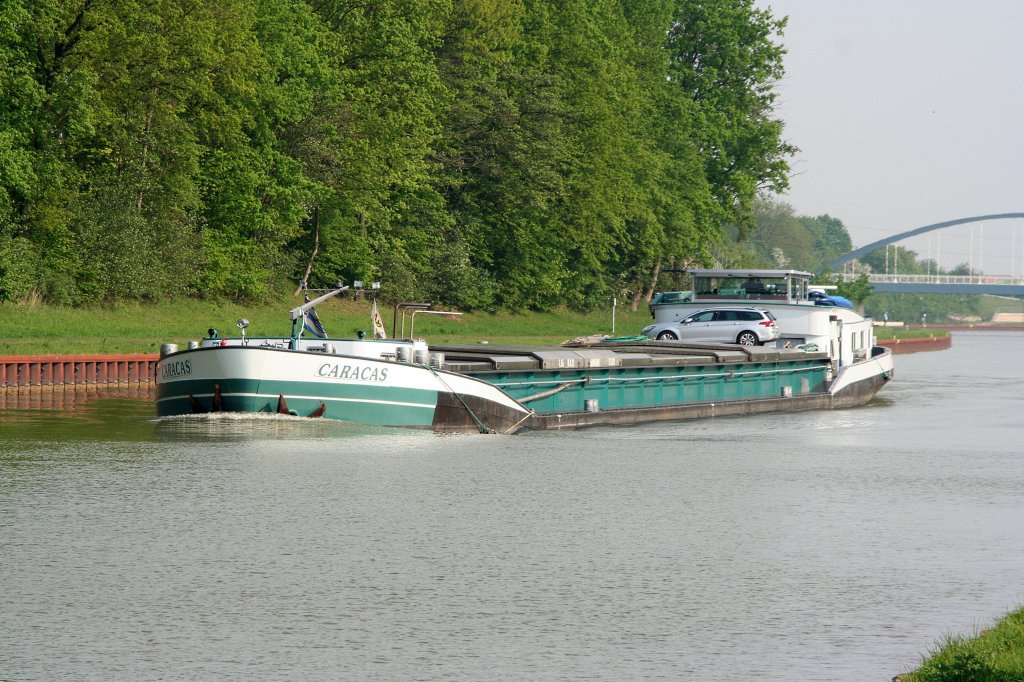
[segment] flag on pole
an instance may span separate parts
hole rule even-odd
[[[327,334],[314,308],[310,308],[304,315],[303,322],[304,328],[312,335],[319,338],[327,338]]]
[[[372,305],[371,315],[373,327],[373,334],[375,339],[387,339],[386,334],[382,319],[379,313],[378,307],[375,298],[374,299]]]

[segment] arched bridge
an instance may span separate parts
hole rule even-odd
[[[891,293],[989,294],[1013,296],[1024,296],[1024,276],[988,276],[983,274],[966,276],[896,274],[871,273],[868,278],[875,291]],[[846,263],[884,247],[915,236],[963,224],[987,221],[1024,218],[1024,212],[967,217],[928,225],[890,236],[854,250],[832,261],[823,269],[837,271]],[[844,274],[843,279],[850,280],[859,278],[860,274]]]

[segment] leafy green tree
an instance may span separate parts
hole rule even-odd
[[[861,258],[861,263],[869,267],[873,272],[895,274],[924,274],[923,266],[918,260],[918,253],[901,246],[893,244],[888,247],[879,249]]]
[[[205,0],[162,0],[140,5],[104,4],[90,9],[92,28],[83,44],[77,68],[103,75],[94,110],[96,151],[85,167],[93,181],[81,195],[79,217],[74,226],[77,242],[93,256],[79,267],[79,288],[88,299],[146,297],[196,291],[201,240],[200,217],[205,187],[203,171],[209,169],[205,135],[216,114],[225,115],[234,85],[251,76],[252,63],[245,55],[258,52],[249,38],[253,16],[243,0],[212,3]]]
[[[35,166],[29,145],[34,136],[34,119],[42,93],[33,76],[32,64],[26,57],[26,37],[24,28],[30,21],[30,12],[20,3],[11,2],[0,5],[0,301],[24,298],[36,288],[39,264],[37,249],[21,228],[20,219],[27,205],[39,190]]]
[[[815,236],[797,216],[791,206],[785,202],[763,199],[755,202],[755,221],[756,227],[750,239],[766,264],[774,268],[790,268],[800,270],[806,270],[818,261],[815,249],[816,243]]]
[[[587,2],[581,1],[560,3],[555,14],[558,27],[553,46],[557,60],[552,64],[562,87],[563,98],[572,114],[568,138],[573,160],[566,178],[566,192],[560,213],[560,229],[552,235],[567,257],[573,275],[565,284],[563,299],[576,306],[591,306],[610,297],[610,282],[602,273],[621,268],[620,254],[636,251],[631,246],[651,239],[657,223],[648,194],[658,179],[659,156],[655,139],[648,132],[653,119],[651,81],[642,70],[634,45],[646,43],[647,35],[640,38],[618,2]]]
[[[816,263],[804,266],[816,270],[835,259],[853,250],[852,240],[846,228],[840,219],[825,214],[814,217],[800,215],[798,219],[814,240],[814,258],[818,259]]]
[[[204,78],[231,72],[232,58],[209,59],[212,44],[229,34],[230,20],[239,14],[232,4],[164,0],[143,5],[88,1],[69,3],[45,0],[27,5],[29,19],[20,25],[16,53],[26,67],[14,73],[31,73],[31,83],[22,78],[25,92],[34,92],[37,107],[24,127],[23,150],[31,160],[35,178],[42,178],[30,192],[23,192],[13,219],[17,230],[38,254],[38,287],[47,299],[70,304],[107,298],[156,296],[166,291],[187,291],[194,261],[195,221],[192,211],[199,203],[195,177],[200,152],[188,114],[192,106],[217,89]]]
[[[639,108],[630,118],[637,125],[636,135],[646,146],[646,156],[639,156],[635,172],[638,200],[627,222],[623,243],[618,247],[619,258],[606,268],[621,274],[621,283],[611,282],[616,291],[631,292],[634,310],[642,299],[650,300],[663,267],[670,270],[710,261],[709,245],[718,239],[724,214],[716,202],[693,139],[697,120],[697,105],[667,79],[669,57],[665,47],[665,28],[672,25],[673,1],[640,0],[623,5],[633,35],[625,42],[633,48],[630,62],[642,89],[636,92]]]
[[[441,164],[440,185],[453,221],[447,234],[448,256],[440,260],[448,283],[457,285],[448,292],[448,299],[463,306],[516,306],[536,304],[536,292],[557,290],[563,269],[559,256],[542,235],[550,229],[552,206],[564,182],[560,170],[566,156],[559,135],[561,128],[559,94],[545,71],[544,52],[532,49],[527,34],[547,26],[543,13],[529,21],[525,4],[518,2],[494,2],[490,0],[458,0],[453,3],[436,55],[441,75],[451,94],[443,121],[444,134],[435,151]]]
[[[782,76],[784,48],[774,40],[782,34],[786,20],[774,18],[769,10],[756,8],[752,0],[677,0],[666,44],[670,57],[669,80],[697,105],[697,117],[692,136],[705,165],[705,173],[717,201],[744,236],[754,227],[752,212],[754,197],[762,190],[779,192],[788,186],[786,158],[796,150],[782,138],[783,124],[774,114],[775,84]]]
[[[948,272],[944,273],[953,276],[976,276],[984,274],[981,271],[972,269],[968,263],[961,263],[949,270]]]
[[[372,280],[387,274],[390,291],[397,297],[423,291],[431,276],[437,254],[443,252],[445,231],[450,220],[436,186],[436,164],[430,156],[440,132],[440,117],[447,93],[431,54],[439,40],[446,4],[439,0],[381,0],[370,3],[344,0],[310,3],[318,28],[318,49],[309,62],[318,64],[310,86],[311,106],[286,129],[289,147],[304,164],[308,175],[326,190],[321,200],[320,248],[315,275],[330,283],[339,278]],[[291,244],[297,261],[307,257],[311,250],[312,222],[303,221],[304,233]],[[282,56],[300,54],[301,44],[282,48]],[[284,63],[276,80],[294,71]]]
[[[852,241],[841,220],[826,215],[814,217],[796,214],[792,206],[782,200],[766,198],[755,199],[754,208],[755,229],[745,237],[741,238],[741,229],[731,224],[726,230],[726,237],[716,248],[721,264],[738,267],[786,268],[816,272],[822,265],[852,250]]]
[[[780,22],[748,0],[371,0],[148,0],[142,4],[108,0],[9,0],[0,6],[0,282],[0,299],[42,298],[63,304],[180,295],[257,298],[308,271],[312,283],[383,279],[395,297],[423,296],[458,305],[486,308],[593,306],[621,293],[650,294],[662,269],[709,261],[722,224],[730,220],[745,232],[757,191],[784,186],[786,145],[772,113],[772,81],[781,74]],[[829,225],[805,231],[827,242]]]
[[[0,100],[0,248],[11,258],[0,265],[0,298],[20,298],[37,293],[53,301],[70,302],[77,298],[74,282],[75,265],[79,259],[70,225],[74,217],[73,208],[83,176],[75,163],[76,156],[89,154],[96,75],[73,67],[86,21],[87,3],[62,3],[55,0],[11,0],[0,6],[0,84],[4,96]]]
[[[919,322],[923,313],[927,314],[930,323],[936,323],[957,320],[966,316],[979,316],[982,312],[982,297],[978,296],[935,294],[916,294],[904,293],[898,294],[874,293],[865,305],[865,313],[876,319],[881,319],[884,314],[888,313],[890,321],[914,324]]]
[[[838,281],[837,286],[836,293],[849,299],[859,306],[863,304],[873,293],[873,289],[870,284],[866,274],[862,274],[859,278],[853,281]]]
[[[493,277],[496,305],[546,307],[563,303],[586,307],[605,300],[614,292],[646,291],[664,263],[685,264],[708,258],[707,246],[727,214],[717,202],[693,137],[699,123],[697,103],[665,78],[669,67],[664,34],[672,22],[672,1],[638,0],[628,3],[549,2],[537,0],[499,7],[479,1],[458,3],[440,53],[443,77],[455,92],[447,119],[442,157],[446,170],[446,198],[455,220],[453,245],[466,244],[464,263]]]

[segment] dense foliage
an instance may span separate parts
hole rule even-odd
[[[313,282],[383,279],[392,297],[416,296],[476,308],[545,308],[564,303],[585,308],[616,294],[652,288],[661,267],[708,261],[724,223],[751,232],[757,193],[785,187],[788,147],[773,111],[774,83],[782,74],[782,49],[776,42],[785,22],[743,0],[5,0],[0,15],[0,301],[34,297],[61,304],[174,296],[255,299],[309,271]]]
[[[853,247],[849,233],[841,220],[828,215],[815,216],[797,215],[790,204],[776,199],[760,197],[753,204],[753,231],[743,231],[735,226],[727,226],[726,233],[731,239],[721,240],[715,250],[716,259],[733,267],[751,267],[777,269],[790,269],[812,272],[818,272],[823,265],[851,251]]]

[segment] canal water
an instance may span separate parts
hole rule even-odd
[[[1024,600],[1024,333],[957,333],[951,350],[897,357],[896,380],[869,406],[853,410],[734,418],[513,436],[447,436],[275,417],[153,420],[147,400],[114,396],[60,410],[0,410],[0,679],[597,680],[886,680],[913,667],[945,634],[973,634]]]

